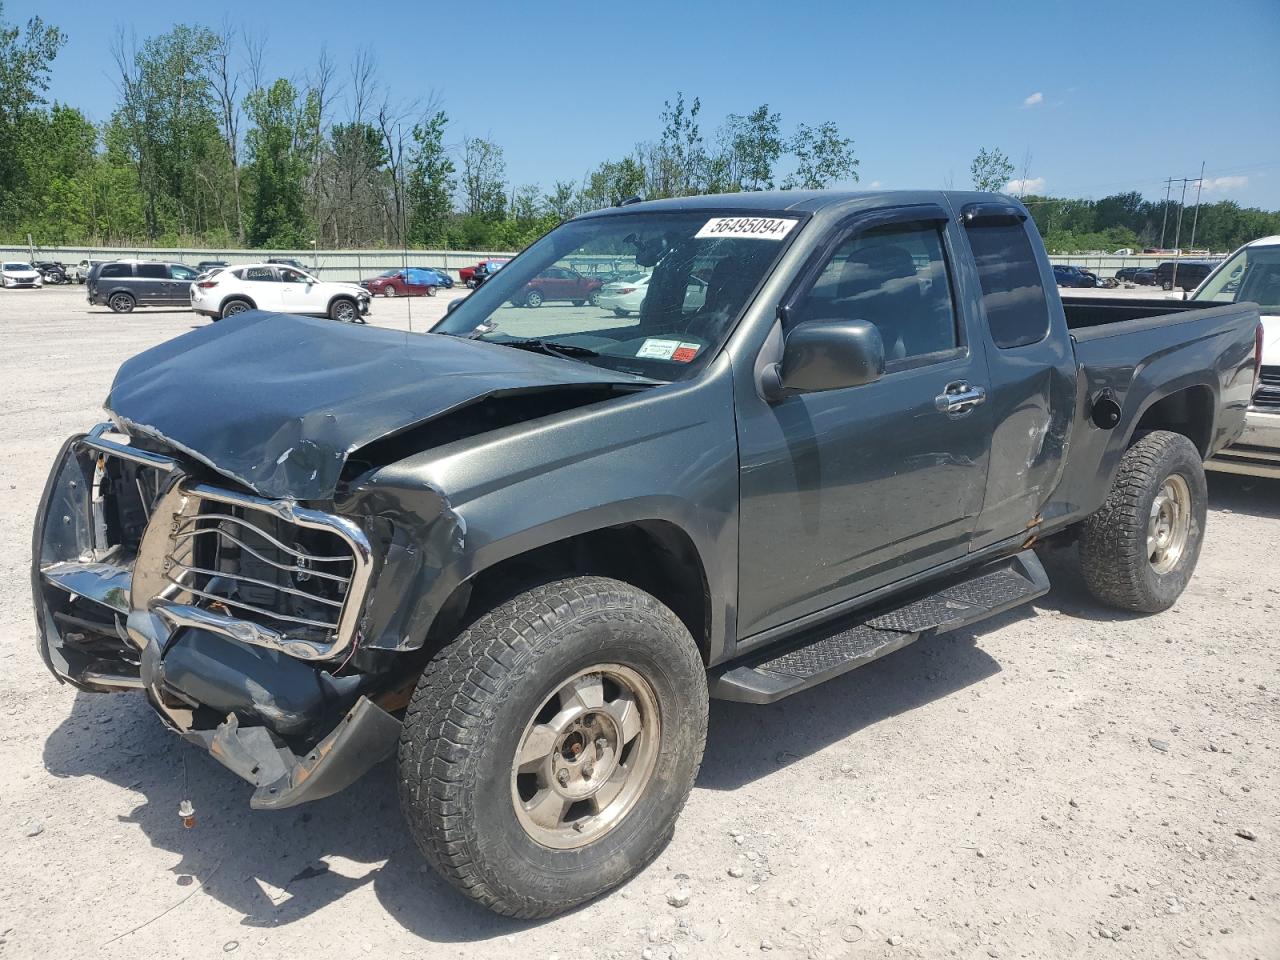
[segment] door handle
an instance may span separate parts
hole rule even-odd
[[[966,382],[961,381],[948,384],[943,393],[935,397],[935,405],[939,411],[949,414],[964,414],[985,402],[987,394],[986,389],[980,386],[972,386]]]

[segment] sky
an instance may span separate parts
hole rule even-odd
[[[4,18],[12,23],[39,14],[69,35],[55,66],[49,97],[81,108],[96,122],[109,117],[117,95],[109,42],[120,27],[141,39],[183,22],[233,26],[265,41],[264,74],[303,80],[326,45],[344,77],[358,49],[370,50],[393,101],[438,100],[449,115],[448,143],[483,135],[503,147],[512,184],[580,180],[589,169],[659,135],[662,103],[679,91],[702,100],[702,131],[708,138],[728,113],[744,114],[763,103],[782,115],[784,129],[831,120],[855,143],[861,188],[969,188],[969,164],[980,147],[999,147],[1012,159],[1029,192],[1090,199],[1135,188],[1151,199],[1164,195],[1166,178],[1198,177],[1204,163],[1204,198],[1280,209],[1280,0],[1156,0],[1142,3],[963,0],[755,2],[710,3],[651,1],[644,3],[486,2],[437,5],[390,0],[364,6],[329,0],[284,0],[163,5],[147,0],[3,1]]]

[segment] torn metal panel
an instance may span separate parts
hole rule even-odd
[[[609,384],[645,385],[650,380],[529,352],[454,337],[414,335],[299,316],[249,312],[172,339],[127,361],[118,372],[105,406],[117,422],[132,434],[147,436],[196,459],[266,497],[305,500],[327,499],[333,494],[348,456],[359,448],[492,396]]]

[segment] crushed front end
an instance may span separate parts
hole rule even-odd
[[[364,530],[349,518],[213,483],[162,448],[130,438],[103,424],[66,442],[51,473],[36,521],[33,548],[33,588],[41,654],[54,675],[86,691],[142,690],[168,725],[256,786],[251,805],[262,808],[284,807],[337,792],[393,750],[401,724],[374,701],[378,697],[368,675],[347,668],[358,647],[375,558]]]

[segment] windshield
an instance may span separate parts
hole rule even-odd
[[[1245,248],[1239,251],[1210,276],[1193,295],[1192,300],[1222,303],[1257,301],[1264,313],[1280,313],[1280,245]]]
[[[6,271],[29,271],[33,269],[28,263],[8,262],[3,264],[3,269]]]
[[[437,325],[434,332],[512,345],[540,346],[550,354],[559,346],[574,360],[661,380],[676,380],[692,376],[714,355],[732,330],[748,300],[783,251],[800,218],[772,214],[749,217],[723,217],[702,213],[644,213],[608,215],[567,223],[548,234],[490,278]],[[650,279],[641,302],[620,304],[601,297],[604,281],[582,269],[594,259]]]

